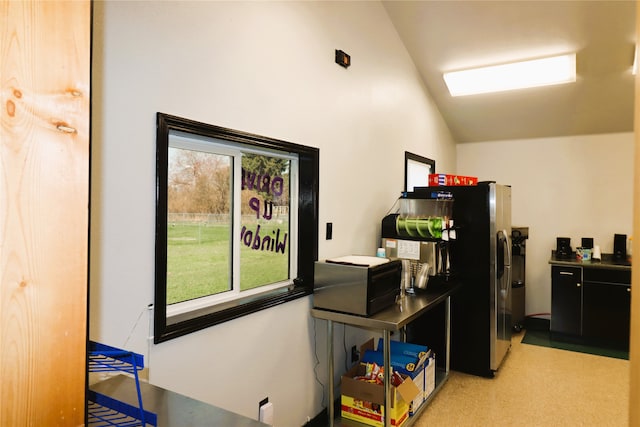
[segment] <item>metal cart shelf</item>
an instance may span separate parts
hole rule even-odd
[[[144,410],[140,388],[138,372],[144,368],[144,359],[142,355],[96,342],[90,340],[88,358],[88,372],[123,372],[132,375],[135,380],[136,389],[138,400],[138,406],[133,406],[89,389],[88,396],[87,418],[88,426],[95,427],[117,426],[124,427],[132,427],[139,426],[144,427],[148,425],[157,426],[157,418],[155,414]]]
[[[452,282],[450,285],[439,289],[414,295],[406,295],[400,302],[374,315],[369,317],[340,313],[322,309],[311,309],[311,315],[316,318],[327,320],[328,392],[329,396],[328,415],[329,426],[333,427],[337,424],[342,425],[363,425],[349,420],[335,420],[333,382],[334,375],[333,356],[333,323],[337,322],[366,329],[382,331],[384,346],[383,350],[385,367],[390,365],[390,342],[391,332],[401,332],[406,325],[415,320],[428,311],[441,304],[445,305],[444,329],[446,338],[445,367],[443,372],[436,372],[436,387],[429,400],[438,392],[448,377],[449,371],[450,329],[450,296],[460,289],[460,285]],[[391,408],[389,370],[385,369],[384,381],[385,399],[385,407]],[[384,427],[389,427],[391,423],[387,411],[385,414]],[[428,402],[424,402],[418,412],[422,411]]]

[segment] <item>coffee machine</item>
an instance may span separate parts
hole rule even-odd
[[[383,247],[387,258],[402,260],[403,270],[403,276],[402,285],[408,293],[416,292],[446,281],[452,273],[450,264],[449,249],[450,241],[456,238],[451,217],[453,200],[439,199],[429,199],[417,196],[413,193],[403,193],[394,206],[396,210],[383,218],[381,235]]]

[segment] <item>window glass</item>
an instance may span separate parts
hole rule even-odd
[[[296,202],[297,196],[290,197],[290,188],[296,157],[286,153],[278,154],[240,145],[232,146],[216,139],[202,138],[179,132],[171,132],[169,143],[167,177],[167,254],[166,293],[169,316],[183,316],[187,312],[237,297],[242,293],[254,292],[268,285],[272,288],[291,284],[291,246],[296,233],[290,229],[290,201]],[[234,210],[234,200],[240,206]],[[234,180],[236,174],[242,178]]]
[[[241,246],[240,265],[240,290],[246,290],[273,283],[289,280],[290,250],[290,209],[289,200],[290,160],[265,155],[247,154],[242,157],[242,213],[240,237]]]
[[[231,259],[232,196],[231,177],[232,158],[228,156],[193,150],[169,147],[169,159],[167,193],[167,304],[173,304],[232,290]]]

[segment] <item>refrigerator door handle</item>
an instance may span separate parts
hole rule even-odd
[[[507,258],[504,265],[510,267],[511,265],[512,256],[511,249],[511,243],[509,239],[509,235],[506,230],[502,231],[505,237],[504,244],[506,245],[507,253]]]
[[[504,260],[504,273],[503,280],[501,285],[506,297],[510,291],[511,283],[511,263],[512,257],[511,244],[509,236],[504,228],[501,233],[505,236],[502,242],[506,250],[502,253],[507,255]]]

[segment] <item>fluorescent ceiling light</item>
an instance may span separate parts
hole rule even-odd
[[[575,53],[564,55],[520,62],[445,73],[444,80],[452,96],[461,96],[551,85],[574,82],[576,81],[576,57]]]

